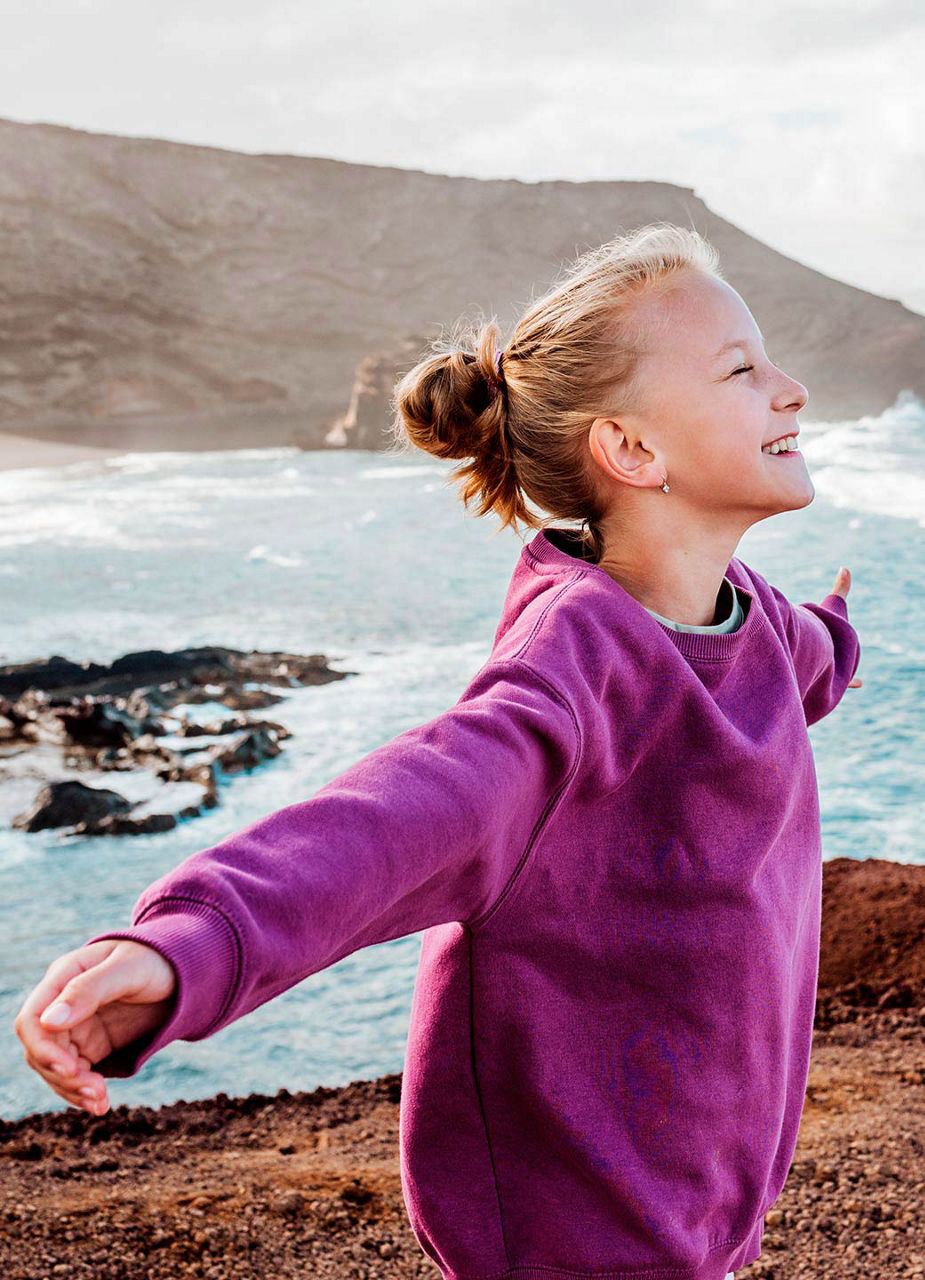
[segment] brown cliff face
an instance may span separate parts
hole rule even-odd
[[[430,333],[476,311],[497,317],[507,331],[528,297],[551,284],[563,262],[622,231],[658,218],[694,225],[717,245],[728,280],[743,295],[767,337],[769,353],[811,391],[807,419],[850,417],[882,411],[906,388],[925,398],[925,319],[900,304],[824,276],[780,254],[713,213],[690,189],[659,182],[554,182],[486,181],[308,157],[248,154],[158,140],[94,134],[59,126],[0,121],[0,316],[4,353],[0,387],[0,430],[44,440],[132,448],[235,448],[302,442],[318,448],[348,410],[356,369],[370,353],[387,352],[407,334]],[[347,435],[371,448],[387,446],[383,409]]]
[[[390,344],[387,348],[362,360],[356,372],[347,409],[332,424],[323,441],[325,446],[379,451],[391,444],[384,431],[393,414],[391,402],[398,378],[426,354],[428,339],[424,334],[405,336]],[[315,447],[310,432],[296,433],[295,442],[305,448]]]

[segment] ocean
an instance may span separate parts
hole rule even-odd
[[[58,654],[75,661],[109,662],[129,651],[207,645],[325,654],[332,668],[359,674],[329,685],[295,690],[265,714],[293,731],[279,757],[220,783],[220,806],[163,834],[80,838],[0,829],[0,1014],[7,1051],[0,1058],[0,1117],[69,1109],[26,1064],[12,1024],[20,1005],[53,959],[100,932],[127,925],[138,893],[182,859],[281,807],[306,798],[370,750],[451,707],[488,655],[521,538],[494,518],[467,515],[449,479],[455,464],[415,455],[274,448],[232,452],[132,454],[62,467],[0,472],[0,663],[24,662]],[[887,413],[854,421],[801,424],[801,446],[817,492],[810,507],[771,518],[748,530],[735,552],[797,602],[820,599],[831,589],[839,564],[850,567],[849,615],[861,638],[860,690],[848,690],[835,713],[810,728],[819,780],[824,855],[925,863],[922,724],[925,405],[905,393]],[[202,1042],[174,1042],[145,1064],[135,1078],[109,1081],[110,1103],[155,1106],[175,1100],[338,1085],[402,1070],[421,934],[353,953]]]

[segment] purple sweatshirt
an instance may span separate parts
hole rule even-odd
[[[141,893],[129,928],[95,936],[147,942],[173,963],[179,978],[175,1006],[163,1027],[96,1064],[103,1076],[128,1077],[171,1040],[201,1040],[357,949],[424,930],[401,1093],[399,1173],[415,1238],[448,1280],[642,1280],[720,1280],[759,1256],[764,1216],[782,1192],[795,1149],[808,1074],[819,957],[822,858],[816,773],[807,727],[836,707],[859,663],[859,643],[840,595],[797,606],[736,557],[725,571],[748,611],[738,630],[722,633],[681,632],[661,622],[598,566],[581,558],[576,531],[551,527],[532,537],[516,563],[490,656],[451,709],[379,747],[317,791],[194,854]]]

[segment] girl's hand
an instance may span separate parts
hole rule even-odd
[[[50,964],[45,975],[24,1002],[13,1026],[24,1047],[25,1060],[65,1101],[99,1115],[108,1110],[106,1078],[90,1070],[92,1064],[105,1058],[109,1053],[160,1027],[168,1019],[177,985],[175,969],[155,948],[127,939],[103,939],[64,954]],[[51,1016],[57,1010],[66,1009],[66,1016],[60,1019]]]
[[[845,567],[840,567],[833,586],[831,594],[837,594],[846,599],[851,585],[851,578],[850,571]],[[862,687],[863,683],[861,679],[855,677],[848,683],[847,688],[858,688]]]

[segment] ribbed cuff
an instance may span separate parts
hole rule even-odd
[[[227,1013],[240,980],[241,950],[235,930],[223,912],[207,903],[186,898],[166,897],[145,906],[137,922],[129,928],[102,933],[88,940],[87,944],[106,939],[128,939],[151,946],[173,966],[177,976],[174,1004],[167,1019],[157,1031],[118,1048],[92,1068],[103,1076],[122,1078],[134,1075],[144,1062],[174,1039],[195,1040],[207,1038]]]
[[[831,593],[822,598],[821,605],[826,608],[837,612],[846,619],[848,618],[847,602],[845,598],[837,593]]]

